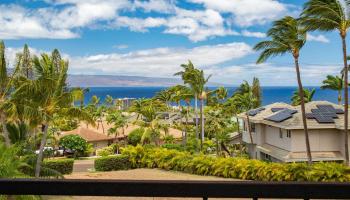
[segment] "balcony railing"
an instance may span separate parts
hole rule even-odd
[[[250,198],[254,199],[263,198],[282,198],[305,199],[350,199],[350,183],[320,183],[298,182],[270,182],[240,181],[164,181],[136,180],[81,180],[25,179],[0,179],[0,194],[7,195],[46,195],[89,196],[110,196],[133,197],[187,197],[208,199],[209,198]]]

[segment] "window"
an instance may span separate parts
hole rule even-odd
[[[282,138],[283,138],[283,131],[280,127],[279,132],[279,137]]]
[[[253,123],[250,124],[251,128],[251,132],[255,132],[256,131],[255,124]]]
[[[291,130],[287,130],[287,138],[291,138]]]

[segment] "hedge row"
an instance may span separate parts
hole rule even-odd
[[[43,164],[43,168],[45,168],[57,171],[58,172],[63,175],[66,174],[70,174],[74,171],[73,170],[74,159],[47,159],[49,160],[44,160]]]
[[[141,146],[132,147],[130,146],[123,149],[122,153],[124,156],[122,161],[111,163],[104,163],[104,166],[112,165],[108,170],[113,170],[113,164],[117,169],[121,163],[128,165],[130,164],[132,168],[159,168],[169,170],[181,171],[193,174],[204,175],[209,175],[247,180],[272,181],[336,181],[341,182],[350,181],[349,168],[339,163],[325,162],[316,163],[310,166],[304,163],[292,163],[288,164],[284,163],[270,163],[262,161],[242,158],[222,158],[200,154],[194,155],[187,152],[160,148],[145,148]],[[105,158],[104,162],[109,162]],[[101,167],[100,170],[104,171]],[[129,162],[127,162],[127,157]]]
[[[109,171],[126,170],[131,168],[131,165],[127,156],[123,155],[116,155],[114,156],[108,156],[95,159],[95,170],[98,171]]]

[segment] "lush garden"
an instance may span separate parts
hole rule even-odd
[[[288,164],[282,163],[274,163],[248,159],[244,158],[226,158],[202,154],[192,154],[188,152],[156,147],[146,147],[138,145],[137,147],[129,146],[123,149],[121,155],[115,156],[107,156],[99,158],[95,160],[95,167],[97,171],[102,171],[123,170],[137,168],[158,168],[166,170],[172,170],[201,175],[207,175],[246,180],[273,181],[337,181],[341,182],[350,181],[350,168],[338,163],[322,162],[309,165],[305,163],[292,163]]]

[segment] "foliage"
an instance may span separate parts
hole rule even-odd
[[[253,160],[242,158],[228,158],[216,157],[200,154],[191,154],[188,152],[173,150],[162,148],[147,148],[140,146],[134,147],[130,146],[123,149],[122,154],[128,158],[132,166],[132,167],[141,168],[145,167],[150,168],[159,168],[169,170],[181,171],[194,174],[203,175],[209,175],[247,180],[270,181],[336,181],[341,182],[350,181],[349,168],[341,164],[335,163],[326,163],[320,162],[309,166],[305,163],[271,163],[258,160]]]
[[[116,156],[108,156],[95,159],[95,167],[96,171],[107,171],[122,170],[126,170],[131,168],[131,165],[129,160],[127,156],[123,155],[118,155]]]
[[[304,93],[304,102],[307,103],[312,101],[314,95],[316,90],[314,89],[316,88],[310,89],[312,90],[306,89],[304,87],[303,91],[304,89],[303,95]],[[299,90],[296,90],[293,94],[292,99],[291,97],[292,105],[296,106],[301,104],[299,92]]]
[[[11,178],[21,176],[23,176],[23,174],[19,169],[26,163],[23,163],[17,155],[18,151],[18,148],[14,147],[9,147],[7,148],[4,144],[0,142],[0,178]]]
[[[43,164],[43,168],[46,168],[57,171],[58,172],[61,174],[70,174],[74,171],[73,170],[74,159],[47,159],[49,160],[44,160]]]
[[[179,144],[174,144],[172,143],[168,144],[170,143],[166,143],[164,144],[160,147],[167,149],[172,149],[180,151],[184,151],[184,146],[183,146]]]
[[[143,128],[139,128],[137,129],[136,129],[132,131],[128,134],[128,143],[134,146],[136,146],[136,145],[141,143],[141,139],[144,132],[144,129]]]
[[[101,149],[97,150],[97,156],[103,156],[101,157],[107,156],[114,155],[117,149],[117,146],[115,145],[112,145],[105,147]]]
[[[84,154],[88,149],[88,144],[85,139],[78,135],[66,135],[60,139],[59,144],[61,146],[65,149],[69,149],[74,151],[75,152],[74,156],[77,157],[84,155]]]

